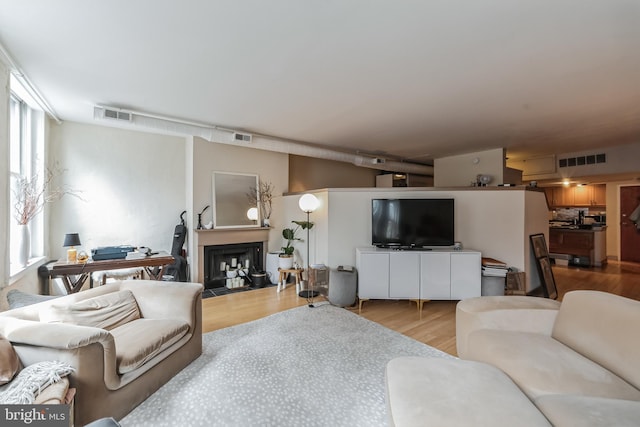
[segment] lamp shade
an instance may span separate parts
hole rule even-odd
[[[299,206],[302,211],[307,213],[314,212],[319,206],[319,201],[315,195],[311,194],[305,194],[299,198]]]
[[[65,234],[64,243],[63,242],[63,247],[77,246],[81,245],[81,242],[78,233],[68,233],[70,234]]]
[[[247,212],[247,218],[250,220],[256,221],[258,218],[258,211],[256,207],[251,207]]]

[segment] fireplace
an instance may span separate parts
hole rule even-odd
[[[261,245],[258,252],[252,252],[253,256],[253,260],[249,258],[250,268],[252,264],[257,269],[264,269],[266,260],[265,255],[268,250],[269,228],[255,227],[248,227],[244,228],[204,229],[194,230],[192,243],[194,259],[191,264],[192,272],[192,276],[196,281],[205,285],[213,280],[217,280],[220,284],[215,286],[226,286],[226,281],[221,284],[220,271],[220,263],[223,261],[230,264],[235,256],[237,262],[246,262],[242,255],[230,256],[228,260],[223,259],[217,262],[217,268],[218,272],[209,270],[215,268],[216,262],[209,255],[205,256],[205,249],[209,247],[221,247],[228,246],[233,250],[240,244],[248,244],[252,246],[257,246]],[[207,266],[208,270],[205,270],[205,259],[208,264],[213,262],[213,266]],[[209,283],[208,287],[212,287],[215,283]],[[205,273],[208,278],[205,280]],[[246,252],[247,247],[243,248]]]
[[[226,270],[236,270],[241,269],[245,274],[249,275],[254,272],[263,270],[262,260],[263,260],[263,242],[252,242],[248,243],[244,243],[204,246],[204,284],[205,288],[215,288],[225,286],[227,277]]]

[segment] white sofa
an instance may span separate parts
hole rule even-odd
[[[71,386],[76,388],[74,411],[76,425],[84,425],[95,419],[109,417],[120,419],[201,354],[202,349],[201,284],[139,280],[125,280],[63,297],[0,313],[0,335],[11,341],[21,360],[26,364],[49,360],[58,360],[69,364],[77,370],[69,376]]]
[[[636,426],[640,425],[640,302],[611,294],[593,291],[574,291],[566,294],[561,304],[532,297],[503,296],[473,298],[457,303],[456,326],[459,357],[468,360],[420,359],[393,360],[387,367],[387,397],[392,424],[398,426],[422,425],[475,426]]]

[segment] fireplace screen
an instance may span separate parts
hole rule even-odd
[[[263,246],[262,242],[256,242],[252,243],[247,243],[220,245],[205,246],[204,251],[204,284],[205,288],[215,288],[225,286],[227,277],[227,271],[236,272],[247,275],[263,270]]]

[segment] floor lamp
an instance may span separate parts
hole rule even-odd
[[[299,296],[307,299],[309,303],[309,306],[313,307],[313,298],[318,296],[318,292],[312,289],[308,289],[310,282],[310,246],[309,242],[310,228],[310,213],[315,211],[319,206],[319,200],[312,194],[305,194],[299,198],[299,206],[301,210],[307,214],[307,254],[306,259],[307,263],[307,289],[300,292]]]

